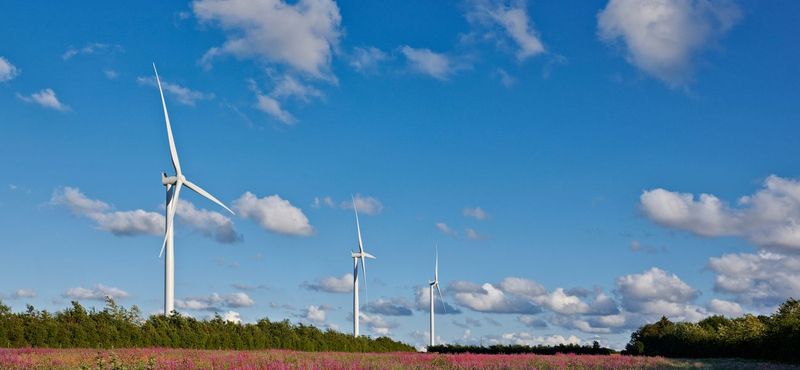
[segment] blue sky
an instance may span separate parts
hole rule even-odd
[[[598,340],[619,349],[634,328],[661,317],[695,321],[712,314],[770,313],[785,298],[800,296],[800,186],[796,155],[800,103],[796,22],[800,8],[795,2],[701,0],[606,0],[574,3],[533,1],[385,1],[372,3],[324,0],[199,0],[130,3],[97,1],[73,4],[32,1],[10,4],[0,20],[0,128],[0,231],[4,256],[0,261],[0,297],[18,311],[28,302],[41,309],[61,310],[72,300],[100,308],[104,294],[153,314],[163,306],[163,259],[157,258],[163,231],[163,192],[159,171],[172,169],[152,62],[159,66],[184,174],[238,212],[235,217],[194,193],[183,191],[176,232],[176,294],[178,310],[201,319],[216,311],[233,320],[284,319],[351,331],[350,250],[357,248],[351,194],[359,200],[365,249],[379,259],[368,262],[370,306],[365,308],[361,331],[423,346],[428,330],[427,291],[418,291],[432,277],[434,244],[439,244],[441,281],[450,314],[437,316],[437,334],[443,342],[536,344]]]

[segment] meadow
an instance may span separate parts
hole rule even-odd
[[[660,357],[579,355],[535,355],[531,354],[509,355],[489,355],[467,354],[452,355],[417,353],[363,353],[319,352],[315,353],[283,350],[248,351],[222,350],[195,350],[143,348],[118,349],[114,350],[17,348],[13,349],[0,349],[0,370],[32,369],[116,369],[181,370],[202,369],[225,370],[280,370],[301,369],[305,370],[328,369],[334,370],[467,369],[473,370],[572,369],[737,369],[796,370],[800,368],[792,365],[726,359],[698,360],[669,359]]]

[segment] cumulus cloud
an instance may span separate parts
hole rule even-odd
[[[458,238],[458,233],[447,225],[444,223],[440,222],[435,224],[435,227],[441,232],[446,235],[447,235],[451,236],[455,238]]]
[[[339,278],[333,277],[317,277],[313,283],[305,281],[300,285],[301,288],[313,291],[318,291],[334,293],[347,293],[353,291],[353,285],[354,275],[348,273]]]
[[[737,317],[741,316],[744,312],[740,304],[733,302],[725,300],[713,299],[707,303],[707,307],[710,312],[726,316],[733,317]]]
[[[759,247],[781,252],[795,252],[800,250],[800,188],[800,182],[771,175],[765,179],[762,187],[754,195],[741,197],[737,201],[737,207],[733,207],[711,194],[702,194],[696,199],[692,194],[675,192],[659,189],[644,191],[640,198],[640,208],[648,219],[660,225],[673,229],[687,231],[703,237],[732,236],[741,237]]]
[[[460,305],[479,312],[533,314],[541,312],[541,309],[526,300],[511,296],[506,296],[501,290],[496,288],[491,284],[485,282],[477,292],[470,286],[468,290],[460,291],[453,285],[449,285],[449,289],[456,291],[454,297]]]
[[[621,297],[623,307],[630,312],[653,316],[665,316],[681,320],[696,321],[708,315],[704,308],[691,304],[697,297],[699,292],[681,280],[677,275],[670,273],[654,267],[640,274],[630,274],[617,278],[615,282],[617,294]]]
[[[54,91],[50,88],[46,88],[38,92],[33,93],[29,96],[24,96],[18,93],[16,94],[17,98],[29,103],[34,103],[46,108],[54,109],[60,111],[67,111],[71,109],[59,101]]]
[[[414,306],[418,310],[426,312],[430,312],[430,295],[429,286],[414,286],[415,298]],[[444,303],[438,296],[438,293],[435,292],[434,311],[437,314],[459,314],[462,312],[458,308],[453,306],[445,301]]]
[[[363,73],[376,73],[379,64],[389,59],[389,55],[385,52],[375,47],[370,46],[368,47],[355,47],[352,54],[350,64],[356,71]]]
[[[382,316],[376,315],[369,315],[359,311],[359,320],[360,324],[365,326],[372,332],[379,335],[385,336],[391,334],[390,329],[399,327],[399,323],[386,321]],[[351,316],[352,319],[352,313]]]
[[[240,325],[242,321],[239,313],[234,311],[227,311],[222,315],[222,319],[225,321],[235,323]]]
[[[176,299],[175,304],[176,308],[197,311],[221,311],[221,307],[230,307],[234,308],[249,307],[255,306],[255,302],[245,293],[239,292],[223,295],[214,292],[209,296],[194,296],[183,299]]]
[[[146,211],[139,209],[131,211],[113,211],[113,206],[103,201],[88,198],[78,188],[64,187],[54,190],[49,203],[54,206],[64,206],[75,215],[87,217],[97,223],[97,229],[109,232],[117,236],[156,235],[163,235],[165,226],[165,216],[160,213]],[[196,232],[204,236],[212,238],[221,243],[231,243],[241,241],[242,237],[235,230],[231,219],[219,213],[202,209],[198,209],[191,203],[180,199],[176,212],[180,223],[191,227]]]
[[[107,296],[115,300],[121,300],[129,298],[130,294],[122,290],[115,287],[108,287],[101,284],[97,284],[90,288],[76,287],[70,289],[61,295],[62,297],[70,299],[81,300],[93,300],[104,301],[106,296]]]
[[[621,41],[625,48],[627,61],[645,72],[672,86],[684,85],[690,79],[696,67],[698,54],[703,50],[715,45],[720,38],[741,18],[741,13],[733,2],[728,0],[610,0],[604,9],[598,13],[598,34],[601,40],[610,43]]]
[[[355,205],[358,209],[359,213],[371,215],[375,215],[381,213],[384,207],[378,198],[371,196],[365,196],[360,194],[356,194],[351,200],[346,200],[342,201],[340,207],[343,209],[353,209],[353,200],[355,203]],[[326,199],[326,204],[328,204]]]
[[[180,216],[179,221],[183,224],[190,226],[197,232],[207,237],[212,238],[221,243],[233,243],[242,241],[244,237],[235,230],[233,221],[229,218],[218,212],[204,209],[198,209],[191,203],[187,201],[179,199],[178,207],[175,212]]]
[[[257,223],[263,228],[274,233],[290,236],[309,236],[314,234],[314,229],[309,223],[308,219],[303,213],[301,209],[294,206],[288,201],[281,198],[277,194],[275,195],[259,198],[253,193],[247,192],[238,199],[233,202],[233,208],[242,217],[251,219]]]
[[[726,254],[721,257],[711,257],[706,268],[716,273],[714,291],[733,296],[736,302],[748,305],[762,306],[771,309],[781,303],[788,297],[800,297],[800,257],[783,255],[762,251],[757,254]]]
[[[558,335],[537,336],[527,332],[507,333],[496,335],[487,335],[477,338],[466,336],[462,337],[458,342],[464,344],[469,344],[476,345],[480,343],[484,345],[523,345],[528,346],[547,345],[551,346],[561,344],[580,344],[582,341],[577,337],[573,335],[566,337]]]
[[[190,106],[195,106],[198,100],[211,100],[216,96],[212,93],[205,93],[172,83],[166,81],[162,79],[161,83],[163,90],[165,90],[167,95],[174,97],[178,103]],[[145,85],[157,87],[157,81],[155,77],[137,77],[137,83],[141,85]]]
[[[21,70],[15,66],[4,57],[0,56],[0,82],[6,82],[11,80],[18,76]]]
[[[544,46],[534,28],[526,9],[526,1],[484,0],[473,0],[469,2],[466,18],[472,25],[481,28],[484,32],[484,38],[494,39],[500,47],[506,47],[509,39],[516,45],[516,58],[521,61],[545,52]]]
[[[428,75],[440,80],[448,80],[450,76],[456,72],[460,67],[444,54],[434,52],[426,48],[415,48],[405,45],[398,50],[405,56],[411,69],[417,72]]]
[[[326,323],[327,315],[325,310],[330,308],[324,306],[306,306],[300,315],[300,322],[306,325],[313,325],[319,327],[324,327]]]
[[[514,277],[507,277],[497,285],[503,291],[526,299],[540,306],[558,314],[571,315],[605,315],[618,313],[617,303],[612,299],[601,292],[597,292],[595,298],[592,302],[584,302],[579,295],[574,294],[574,289],[567,291],[562,288],[556,288],[553,292],[548,292],[544,286],[534,281],[522,278]]]
[[[11,294],[11,297],[15,299],[22,298],[34,298],[38,295],[36,291],[28,289],[19,289],[17,290]]]
[[[281,64],[310,76],[318,78],[328,78],[332,56],[338,45],[341,35],[341,16],[337,4],[331,0],[301,0],[289,3],[282,0],[195,0],[191,4],[194,14],[201,23],[217,25],[224,30],[227,39],[221,46],[210,48],[203,57],[202,63],[209,65],[214,58],[223,55],[232,55],[238,59],[250,59]]]
[[[479,220],[483,220],[491,217],[480,207],[471,208],[469,207],[465,207],[462,212],[463,216],[467,217],[471,217],[476,219]]]

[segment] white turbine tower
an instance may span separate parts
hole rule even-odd
[[[445,313],[446,313],[446,307],[444,303],[443,297],[440,289],[438,277],[438,244],[436,248],[435,271],[435,277],[433,281],[429,281],[430,293],[430,347],[435,345],[435,322],[434,311],[435,304],[434,286],[438,292],[440,298],[442,302]]]
[[[198,186],[186,179],[182,172],[175,145],[162,89],[155,64],[153,64],[161,97],[165,118],[172,162],[176,175],[174,176],[167,176],[165,172],[162,172],[162,183],[166,188],[166,222],[165,237],[159,257],[160,258],[166,249],[165,266],[165,286],[164,311],[165,315],[170,315],[174,308],[174,238],[173,234],[174,216],[176,211],[180,190],[183,185],[214,202],[218,204],[233,214],[234,212],[210,194]]]
[[[358,218],[358,213],[354,197],[353,200],[353,205],[355,212],[357,225],[359,253],[350,252],[354,262],[354,279],[353,283],[354,289],[354,299],[353,303],[354,317],[354,336],[359,337],[359,302],[358,293],[359,289],[358,278],[358,260],[360,259],[365,282],[365,291],[368,301],[367,280],[367,276],[365,266],[365,258],[375,259],[375,257],[369,254],[364,252],[360,230],[360,226]]]

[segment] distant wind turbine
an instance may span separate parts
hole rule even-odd
[[[358,218],[358,213],[354,197],[353,200],[353,205],[355,212],[357,225],[359,253],[354,253],[351,249],[351,256],[354,262],[354,282],[353,280],[354,288],[354,299],[353,303],[354,315],[354,336],[359,337],[359,302],[358,293],[359,289],[358,278],[358,260],[360,259],[365,282],[365,292],[367,295],[367,300],[368,302],[367,280],[367,276],[365,266],[365,258],[375,259],[375,257],[369,254],[364,252],[360,230],[360,226]]]
[[[429,281],[430,293],[430,346],[435,346],[435,326],[434,309],[435,305],[434,286],[438,292],[440,298],[442,302],[445,313],[446,313],[446,308],[440,288],[439,284],[438,275],[438,244],[436,247],[435,272],[435,277],[433,281]]]
[[[210,194],[198,186],[186,179],[182,172],[174,141],[163,92],[155,64],[153,64],[161,97],[165,118],[172,162],[176,175],[174,176],[168,176],[162,170],[162,183],[166,188],[166,223],[165,236],[159,258],[163,255],[166,249],[165,266],[165,283],[164,314],[168,316],[174,311],[174,236],[173,231],[174,219],[180,192],[182,185],[186,185],[190,189],[218,204],[234,215],[234,212]]]

